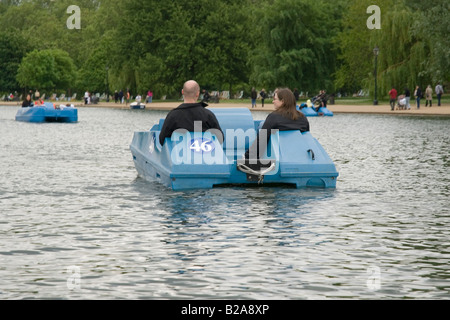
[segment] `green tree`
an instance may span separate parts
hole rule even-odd
[[[257,11],[254,19],[259,36],[255,39],[257,43],[249,61],[252,67],[252,71],[250,80],[254,84],[266,87],[273,87],[284,86],[292,88],[297,87],[304,91],[312,91],[332,86],[331,76],[333,72],[335,62],[333,56],[331,40],[338,27],[330,17],[339,12],[336,8],[341,7],[341,1],[337,2],[337,7],[333,7],[320,0],[304,0],[300,1],[294,0],[275,0],[261,2],[261,8]]]
[[[19,85],[15,76],[16,75],[21,61],[23,57],[28,49],[28,47],[23,38],[19,35],[15,35],[11,33],[7,32],[0,32],[0,91],[19,90]]]
[[[411,31],[414,21],[420,17],[421,12],[414,12],[403,3],[392,4],[391,10],[384,13],[380,32],[374,33],[371,36],[370,42],[372,46],[378,45],[380,49],[380,53],[378,57],[378,78],[381,96],[386,96],[391,88],[393,86],[401,90],[405,87],[414,88],[416,84],[421,84],[422,81],[427,82],[426,76],[423,72],[429,51],[429,48],[423,38],[415,37]],[[372,80],[374,78],[369,76],[367,80],[372,91]]]
[[[340,64],[335,73],[335,87],[346,92],[354,93],[364,87],[368,74],[372,74],[373,80],[373,49],[374,47],[370,41],[371,34],[379,30],[371,30],[366,27],[366,23],[368,16],[366,13],[367,7],[374,3],[368,0],[356,1],[358,0],[350,0],[346,9],[341,22],[342,26],[341,30],[335,37],[334,42],[339,53],[338,57]]]
[[[209,0],[191,1],[167,1],[162,7],[156,0],[142,1],[132,0],[122,4],[116,4],[122,14],[118,19],[115,38],[119,39],[112,58],[113,70],[112,75],[126,82],[131,89],[142,91],[150,88],[159,90],[158,95],[166,94],[179,97],[182,84],[189,79],[197,79],[202,86],[213,86],[218,89],[223,85],[230,85],[235,81],[240,81],[247,78],[247,31],[246,16],[242,9],[249,2],[245,1],[230,0],[222,2],[214,2]]]
[[[374,3],[379,6],[381,11],[381,30],[372,30],[365,27],[368,16],[365,9],[375,2],[370,0],[351,0],[347,11],[342,21],[343,31],[337,35],[335,42],[340,53],[339,57],[341,65],[336,72],[335,83],[337,87],[354,92],[362,88],[367,89],[374,93],[374,56],[372,52],[375,46],[379,47],[377,78],[379,85],[380,96],[387,96],[389,89],[393,86],[401,90],[405,87],[413,88],[417,85],[424,87],[434,81],[450,79],[450,41],[447,35],[450,27],[449,5],[448,1],[442,0],[419,1],[415,0],[408,1],[400,0],[378,0]]]
[[[35,50],[27,54],[23,59],[19,67],[16,79],[22,87],[31,88],[39,88],[45,90],[50,90],[54,89],[59,90],[67,90],[75,80],[76,76],[75,67],[72,60],[66,52],[58,49],[50,49],[46,50]]]
[[[445,0],[432,0],[426,1],[411,0],[406,3],[419,13],[414,21],[411,31],[412,35],[423,40],[429,48],[429,52],[424,60],[424,69],[421,70],[423,77],[435,83],[439,81],[450,81],[450,38],[448,35],[450,32],[450,2]]]
[[[221,1],[216,3],[205,12],[204,23],[200,27],[198,31],[197,58],[199,62],[196,68],[201,82],[215,89],[232,91],[233,84],[244,82],[248,82],[250,69],[248,64],[248,60],[252,34],[251,21],[247,10],[253,11],[251,5],[248,1]]]

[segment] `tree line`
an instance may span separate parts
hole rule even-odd
[[[450,3],[446,0],[224,0],[164,0],[57,0],[5,0],[0,3],[0,92],[21,91],[38,88],[55,92],[101,92],[130,89],[132,93],[143,93],[150,89],[158,96],[179,97],[181,85],[188,79],[196,79],[205,89],[249,92],[251,87],[263,88],[288,87],[313,94],[322,89],[332,92],[353,93],[363,88],[373,92],[375,73],[378,77],[379,95],[384,97],[393,85],[399,89],[450,81]],[[370,5],[377,5],[381,12],[379,29],[370,29],[365,25],[370,15],[366,11]],[[71,17],[66,8],[75,4],[80,10],[80,29],[67,28],[67,20]],[[376,45],[379,49],[377,74],[375,70],[373,49]]]

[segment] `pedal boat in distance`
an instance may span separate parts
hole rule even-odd
[[[57,106],[50,102],[46,102],[40,106],[27,107],[21,108],[17,111],[15,118],[16,121],[31,122],[36,123],[53,122],[57,122],[70,123],[78,121],[78,110],[72,105],[59,105]]]

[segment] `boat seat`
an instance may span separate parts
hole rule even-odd
[[[224,135],[224,141],[223,146],[224,150],[231,152],[237,155],[243,153],[251,144],[255,140],[256,136],[255,124],[251,113],[248,108],[211,108],[210,110],[213,112],[218,120]]]
[[[159,122],[159,129],[158,129],[160,132],[163,125],[165,119],[160,119]]]
[[[250,110],[246,108],[211,108],[210,110],[214,113],[220,125],[224,135],[223,149],[226,150],[235,155],[239,155],[246,151],[251,144],[256,138],[255,122],[253,120]],[[160,131],[164,123],[164,119],[159,120],[158,128],[151,128],[154,130]],[[260,120],[256,124],[261,125]]]

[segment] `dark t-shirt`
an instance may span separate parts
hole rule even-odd
[[[285,117],[279,113],[275,111],[268,115],[261,129],[262,130],[267,130],[267,143],[269,142],[272,130],[277,129],[280,131],[299,130],[302,132],[310,131],[309,121],[307,119],[303,114],[299,112],[299,117],[295,120],[290,119]],[[259,148],[259,141],[261,132],[258,132],[257,138],[250,148],[246,151],[245,158],[249,160],[249,154],[254,152],[254,148]],[[260,158],[263,151],[265,150],[258,150],[257,157]]]
[[[277,112],[271,112],[266,119],[263,124],[262,129],[278,129],[279,131],[298,130],[302,132],[309,131],[309,123],[307,119],[304,115],[299,112],[299,117],[295,120],[289,119]]]
[[[25,100],[24,100],[22,104],[22,107],[30,107],[32,103],[31,101]]]
[[[166,137],[170,138],[175,130],[180,129],[185,129],[189,132],[194,132],[195,121],[202,121],[202,133],[210,129],[217,129],[221,131],[222,135],[217,137],[222,144],[223,140],[223,133],[218,121],[213,112],[205,108],[207,104],[202,102],[200,103],[184,103],[169,112],[163,124],[159,137],[160,144],[163,145]]]

